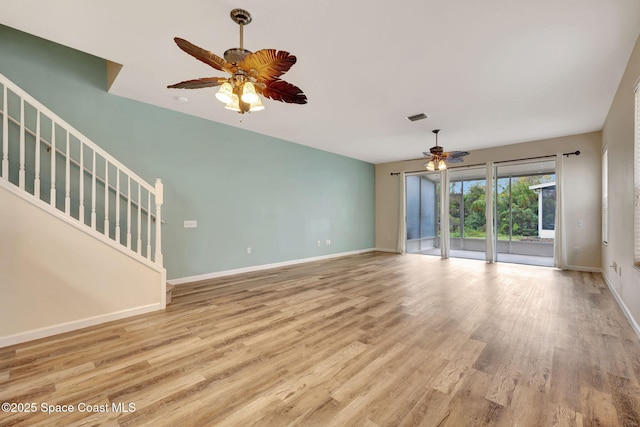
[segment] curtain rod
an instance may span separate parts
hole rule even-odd
[[[529,157],[517,159],[497,161],[493,164],[506,163],[517,161],[529,160],[550,158],[557,157],[554,155],[547,155],[545,156],[539,156]],[[487,163],[480,163],[479,164],[467,165],[454,167],[450,167],[447,169],[467,168],[481,165],[485,165]],[[563,153],[564,156],[568,157],[572,155],[578,156],[581,154],[579,150],[574,151],[576,152]],[[414,171],[409,171],[404,173],[413,173],[424,172],[424,170],[418,170]],[[390,175],[393,176],[397,176],[401,174],[401,172],[391,172]]]

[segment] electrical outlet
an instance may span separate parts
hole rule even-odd
[[[184,223],[184,228],[197,228],[197,220],[185,220]]]
[[[246,254],[250,254],[252,253],[252,249],[251,247],[247,247],[246,252],[248,253]]]
[[[331,244],[331,240],[327,239],[325,242],[326,245],[330,245]]]
[[[319,239],[317,242],[317,246],[320,247],[321,246],[321,242]]]

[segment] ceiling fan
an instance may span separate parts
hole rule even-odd
[[[288,52],[271,49],[264,49],[253,52],[243,48],[243,27],[251,22],[252,18],[249,12],[243,9],[233,9],[230,14],[232,20],[240,26],[240,47],[228,49],[224,54],[224,59],[179,37],[173,38],[180,49],[192,56],[217,70],[229,73],[232,77],[207,77],[184,81],[168,86],[168,88],[189,89],[195,89],[220,86],[215,98],[226,104],[226,108],[242,114],[264,109],[259,95],[281,102],[297,104],[307,104],[307,98],[301,89],[279,78],[296,63],[297,58]]]
[[[456,151],[444,152],[443,147],[438,145],[438,134],[441,129],[436,129],[432,131],[436,136],[436,145],[430,148],[429,152],[422,152],[428,161],[423,166],[429,171],[433,171],[437,168],[439,170],[446,170],[446,163],[463,163],[463,157],[469,155],[470,153],[466,151]]]

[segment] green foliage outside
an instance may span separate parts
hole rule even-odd
[[[509,178],[498,178],[497,213],[496,217],[499,240],[509,240],[509,229],[511,223],[511,240],[522,240],[538,236],[538,192],[530,189],[530,186],[553,181],[554,176],[546,175],[511,177],[511,192],[509,188]],[[464,238],[484,238],[486,232],[485,209],[486,203],[484,181],[464,181],[464,194],[461,193],[461,182],[452,182],[450,189],[450,237],[459,238],[461,230],[461,206],[464,211]]]

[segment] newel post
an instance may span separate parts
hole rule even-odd
[[[155,256],[155,260],[156,264],[163,266],[163,257],[161,249],[161,207],[163,203],[163,185],[162,180],[158,178],[155,183],[155,193],[156,215],[155,222],[156,220],[156,235]]]

